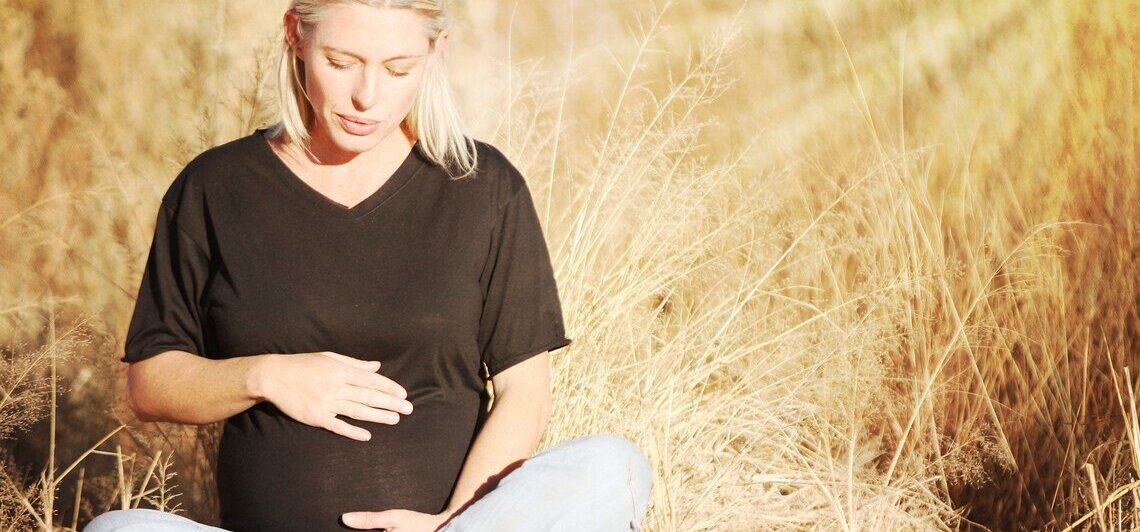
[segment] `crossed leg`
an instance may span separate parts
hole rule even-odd
[[[473,503],[442,528],[441,532],[563,532],[570,531],[605,532],[639,531],[644,520],[652,482],[652,471],[649,463],[635,444],[620,436],[600,435],[580,438],[561,443],[527,460],[500,480],[497,486]],[[223,529],[200,524],[183,517],[150,509],[132,509],[108,512],[97,517],[84,528],[84,532],[229,532]]]

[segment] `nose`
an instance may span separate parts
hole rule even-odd
[[[374,69],[361,69],[361,74],[353,90],[352,99],[354,105],[356,109],[361,111],[369,109],[378,103],[381,93],[380,81],[381,77]]]

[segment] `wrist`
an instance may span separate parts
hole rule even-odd
[[[451,522],[458,512],[458,509],[447,508],[436,515],[437,522],[435,530],[440,530],[444,528],[444,526]]]
[[[276,365],[276,355],[268,354],[251,357],[246,375],[246,392],[248,397],[257,402],[268,401],[270,394],[270,384],[275,380],[269,377]]]
[[[456,507],[450,507],[450,506],[441,512],[437,516],[441,518],[444,523],[448,521],[458,513],[462,508],[462,506]]]

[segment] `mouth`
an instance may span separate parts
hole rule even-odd
[[[337,116],[344,130],[351,134],[361,136],[370,134],[378,128],[380,121],[373,120],[355,116],[336,113]]]

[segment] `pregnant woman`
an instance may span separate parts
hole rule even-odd
[[[285,14],[278,93],[280,122],[200,154],[179,174],[162,199],[153,241],[125,345],[129,403],[140,419],[195,424],[225,421],[216,468],[222,529],[154,510],[119,510],[99,516],[84,530],[318,531],[379,528],[390,531],[639,530],[648,503],[651,473],[645,457],[631,442],[617,436],[593,436],[565,442],[529,459],[546,427],[551,405],[549,352],[569,345],[545,240],[525,180],[501,152],[464,134],[450,96],[441,59],[448,38],[443,0],[295,1]]]

